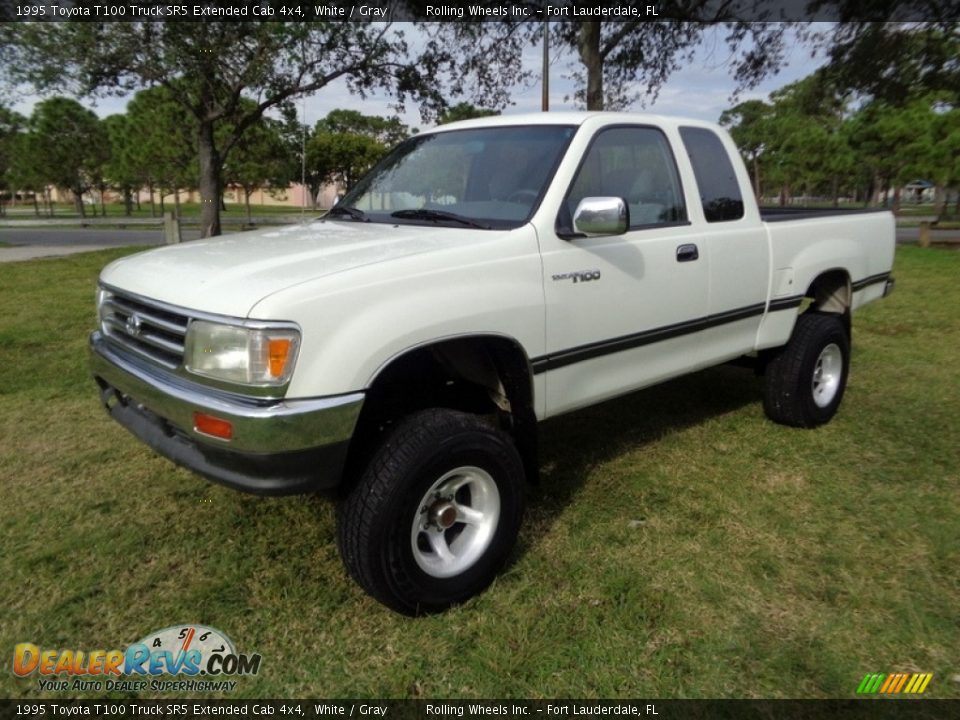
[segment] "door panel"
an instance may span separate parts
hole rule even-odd
[[[669,143],[658,129],[639,126],[612,126],[599,131],[590,143],[562,206],[555,230],[541,238],[546,308],[546,355],[534,360],[535,371],[546,372],[547,415],[561,413],[697,368],[702,358],[696,325],[708,312],[709,269],[700,238],[688,222],[679,177]],[[624,235],[588,238],[574,232],[573,215],[583,197],[622,197],[629,208],[631,227]]]

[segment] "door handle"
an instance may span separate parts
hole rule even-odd
[[[677,262],[688,262],[697,260],[699,258],[699,254],[697,245],[691,243],[678,246],[676,250],[676,258]]]

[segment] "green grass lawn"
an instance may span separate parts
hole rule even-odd
[[[383,609],[349,581],[336,554],[333,507],[319,498],[256,498],[214,486],[156,456],[106,417],[85,367],[86,334],[93,324],[93,287],[100,266],[130,249],[0,265],[0,475],[2,502],[0,645],[9,665],[16,642],[83,650],[122,648],[154,630],[180,623],[202,622],[226,632],[242,652],[263,654],[260,675],[240,680],[234,697],[851,697],[866,672],[933,672],[926,696],[960,697],[960,575],[960,253],[907,247],[896,253],[897,292],[856,314],[852,373],[843,408],[831,424],[811,432],[775,426],[762,415],[759,382],[748,369],[719,367],[542,425],[542,484],[529,490],[528,513],[514,562],[486,594],[442,616],[410,620]],[[9,670],[0,674],[0,697],[53,696],[39,691],[36,677],[16,679]]]

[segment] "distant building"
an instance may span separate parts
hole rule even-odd
[[[903,189],[905,201],[919,204],[933,202],[934,198],[935,188],[934,184],[926,180],[918,179],[906,184]]]

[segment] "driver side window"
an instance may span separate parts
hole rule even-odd
[[[667,140],[658,129],[646,127],[613,127],[601,131],[595,136],[571,185],[557,226],[572,228],[572,218],[580,201],[585,197],[610,196],[623,198],[629,207],[630,229],[685,222],[687,217],[675,162]]]

